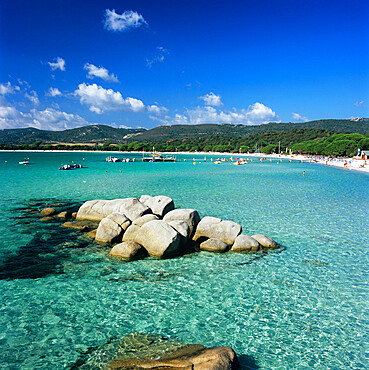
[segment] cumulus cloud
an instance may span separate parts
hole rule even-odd
[[[13,93],[20,90],[19,86],[11,86],[13,85],[9,82],[8,82],[4,84],[0,84],[0,95],[12,94]]]
[[[59,57],[57,57],[55,62],[48,62],[49,66],[50,66],[51,70],[56,71],[54,70],[61,69],[59,70],[64,71],[66,70],[65,65],[66,64],[65,60]]]
[[[39,105],[40,103],[39,98],[38,100],[38,95],[36,91],[32,90],[31,92],[30,90],[30,93],[25,92],[24,96],[28,99],[35,105]]]
[[[50,87],[47,93],[45,94],[48,96],[54,97],[59,96],[63,95],[62,94],[60,90],[58,88]]]
[[[0,129],[19,128],[32,127],[45,130],[52,130],[54,131],[74,128],[89,125],[91,124],[83,118],[78,115],[73,114],[69,114],[65,112],[51,108],[47,108],[44,110],[31,109],[30,112],[23,112],[18,110],[13,106],[2,101],[0,104]]]
[[[239,109],[234,108],[230,111],[226,111],[220,110],[211,106],[207,106],[203,107],[199,106],[185,110],[184,114],[177,114],[173,117],[168,116],[160,117],[150,116],[150,118],[164,124],[197,124],[212,123],[216,124],[227,123],[249,125],[255,125],[268,123],[272,121],[275,122],[280,122],[280,120],[276,113],[270,108],[261,103],[257,102],[249,106],[248,109]]]
[[[17,115],[17,110],[12,106],[4,105],[0,105],[0,118],[4,119],[8,117],[13,117]]]
[[[147,107],[147,111],[150,113],[157,115],[162,115],[167,113],[168,111],[168,109],[162,106],[154,105],[150,105],[148,106]]]
[[[161,47],[156,47],[154,55],[150,58],[146,58],[146,63],[149,68],[151,68],[153,64],[157,62],[159,63],[163,63],[166,56],[169,55],[169,51],[165,48],[160,46]]]
[[[106,89],[96,84],[92,84],[88,85],[82,82],[74,92],[75,96],[79,96],[81,104],[85,104],[89,106],[90,111],[100,114],[105,111],[120,110],[124,110],[134,112],[140,112],[145,110],[145,105],[141,100],[137,99],[131,97],[123,98],[120,92],[116,90],[116,92],[111,89]]]
[[[141,14],[134,11],[128,10],[121,14],[117,14],[114,10],[106,9],[105,12],[104,26],[107,30],[114,31],[125,31],[131,28],[138,28],[147,25],[147,23]]]
[[[87,78],[91,78],[92,80],[95,76],[96,77],[100,78],[106,81],[117,82],[118,82],[118,80],[117,76],[113,74],[109,74],[109,72],[106,68],[99,66],[101,67],[96,67],[95,65],[88,63],[84,64],[84,69],[88,71],[87,76]]]
[[[306,122],[310,120],[305,116],[303,116],[297,113],[292,113],[292,119],[295,121],[302,122]]]
[[[198,98],[203,100],[205,105],[213,106],[218,107],[222,105],[221,99],[221,95],[217,95],[212,92],[209,93],[203,96],[202,96]]]

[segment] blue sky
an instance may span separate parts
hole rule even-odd
[[[107,124],[116,127],[150,128],[165,124],[230,123],[247,125],[286,121],[300,122],[314,119],[369,117],[369,2],[365,0],[337,1],[267,1],[141,0],[129,1],[79,0],[0,0],[0,129],[8,128],[33,127],[50,130],[59,130],[91,124]]]

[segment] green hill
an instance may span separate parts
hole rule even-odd
[[[218,136],[219,137],[245,137],[270,132],[278,132],[296,130],[323,130],[332,132],[353,133],[360,133],[364,134],[369,132],[369,119],[365,118],[359,119],[338,119],[320,120],[303,123],[271,123],[251,126],[227,124],[176,125],[164,126],[157,127],[150,130],[140,129],[132,129],[116,128],[105,125],[91,125],[63,131],[51,131],[39,130],[34,128],[12,129],[6,129],[0,130],[0,144],[11,145],[30,145],[36,142],[40,142],[43,144],[68,143],[72,144],[81,143],[103,143],[124,144],[136,141],[144,143],[193,138]]]
[[[87,126],[61,131],[53,131],[39,130],[34,128],[14,129],[8,129],[0,130],[0,144],[15,145],[31,144],[40,141],[44,144],[63,143],[103,143],[108,142],[119,143],[126,142],[124,138],[145,131],[145,129],[132,129],[116,128],[104,125],[94,125],[92,126]]]
[[[365,133],[369,132],[369,119],[347,120],[349,119],[340,120],[331,119],[327,120],[312,121],[304,123],[272,123],[250,126],[243,125],[223,124],[180,125],[160,126],[150,130],[145,131],[134,136],[129,141],[151,142],[156,141],[161,141],[175,139],[185,139],[193,137],[223,136],[232,137],[254,135],[260,133],[272,131],[285,131],[302,129],[319,130],[323,130],[339,132],[356,133]]]

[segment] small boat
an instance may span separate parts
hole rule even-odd
[[[106,162],[120,162],[121,160],[119,158],[110,156],[111,157],[107,157],[106,160]]]
[[[59,166],[59,170],[70,170],[72,167],[68,164],[66,165],[64,165],[60,167]]]
[[[223,163],[219,160],[217,160],[213,162],[215,163],[213,164],[219,164]]]
[[[20,161],[19,164],[24,165],[26,165],[30,163],[29,160],[24,160],[26,161]]]
[[[73,164],[69,166],[72,168],[82,168],[82,165],[80,164]]]

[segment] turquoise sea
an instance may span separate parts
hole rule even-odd
[[[193,165],[192,156],[180,156],[189,160],[176,163],[105,163],[105,153],[36,153],[2,152],[0,156],[0,369],[68,369],[89,349],[134,332],[152,333],[191,343],[200,343],[207,346],[231,346],[236,352],[244,369],[369,369],[369,273],[369,175],[325,166],[297,162],[257,161],[239,167],[226,162],[219,165],[198,160]],[[162,260],[152,258],[126,263],[107,257],[109,249],[90,240],[77,231],[61,227],[61,222],[42,222],[37,212],[50,203],[58,209],[78,207],[84,200],[138,197],[143,194],[171,196],[177,208],[196,208],[202,217],[206,215],[232,220],[241,224],[245,234],[263,233],[275,239],[284,248],[265,254],[215,254],[203,252],[178,258]],[[84,168],[68,171],[58,171],[60,165],[73,162],[83,164]],[[26,157],[31,159],[28,166],[17,164]],[[120,153],[119,157],[134,156]]]

